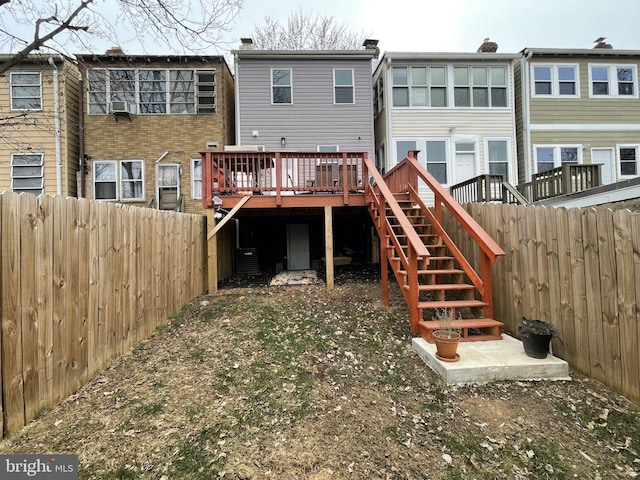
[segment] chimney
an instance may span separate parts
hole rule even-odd
[[[606,37],[600,37],[593,42],[597,44],[592,48],[597,49],[611,49],[613,48],[611,44],[606,43]]]
[[[240,49],[243,50],[252,50],[254,47],[252,38],[241,38],[241,44]]]
[[[374,39],[365,39],[363,45],[366,49],[370,49],[375,50],[374,59],[378,59],[380,52],[380,50],[378,46],[378,40]]]
[[[119,56],[123,56],[125,54],[124,53],[123,49],[119,46],[113,46],[105,52],[105,55]]]
[[[491,42],[489,38],[485,38],[483,42],[480,46],[477,51],[477,53],[496,53],[498,49],[498,44],[492,41]]]

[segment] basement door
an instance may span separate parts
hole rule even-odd
[[[308,224],[288,224],[286,232],[287,236],[287,270],[304,270],[310,268],[309,235]]]

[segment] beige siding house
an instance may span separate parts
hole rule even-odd
[[[527,48],[522,51],[520,60],[516,63],[518,145],[519,149],[519,183],[528,182],[534,174],[568,163],[601,164],[601,175],[604,185],[639,176],[638,163],[640,156],[640,103],[638,77],[640,65],[640,51],[619,50],[598,48],[590,49],[547,49]]]
[[[224,146],[234,144],[234,82],[230,69],[222,56],[165,56],[127,55],[117,48],[102,55],[77,55],[83,79],[84,133],[85,150],[89,158],[86,178],[87,196],[94,200],[114,201],[141,206],[190,212],[201,212],[201,152],[208,150],[223,150]]]
[[[0,76],[0,175],[0,191],[28,192],[37,195],[41,194],[71,196],[77,196],[78,174],[80,168],[78,131],[79,111],[79,90],[78,70],[73,62],[60,56],[32,55]],[[7,59],[10,55],[0,55],[0,61]]]
[[[388,170],[404,158],[409,150],[420,150],[418,159],[436,179],[447,187],[481,174],[490,173],[504,174],[509,182],[516,181],[516,133],[515,128],[514,65],[517,55],[493,53],[438,53],[386,52],[375,70],[373,94],[374,102],[376,151],[380,167]]]

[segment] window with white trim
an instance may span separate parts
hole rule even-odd
[[[620,175],[629,177],[638,175],[638,165],[640,146],[636,145],[622,145],[618,147],[618,153],[620,165]]]
[[[339,104],[355,104],[354,95],[354,73],[353,69],[334,69],[334,103]]]
[[[317,148],[317,152],[326,152],[324,153],[331,152],[339,152],[339,145],[318,145]]]
[[[272,98],[272,104],[292,104],[292,73],[291,69],[272,69],[271,72]]]
[[[638,98],[638,77],[636,65],[615,65],[589,64],[589,70],[590,92],[590,97],[620,97],[627,98],[631,97]]]
[[[507,103],[506,82],[506,67],[478,67],[456,66],[454,69],[454,103],[456,107],[473,107],[477,108],[498,107],[506,107]]]
[[[532,84],[533,82],[532,96],[580,97],[579,80],[579,65],[567,64],[544,65],[534,64],[532,70]]]
[[[427,171],[441,184],[447,184],[448,180],[447,171],[447,142],[443,140],[426,140],[425,161]]]
[[[133,111],[143,115],[148,114],[216,114],[216,83],[215,70],[171,69],[92,69],[87,72],[89,114],[110,114],[110,101],[120,101],[130,104]]]
[[[202,199],[202,160],[199,158],[192,158],[191,161],[191,199]]]
[[[446,68],[442,66],[428,66],[423,67],[394,67],[392,71],[393,81],[393,107],[446,107],[447,103]]]
[[[11,110],[42,110],[42,82],[40,73],[16,72],[10,73],[10,84]]]
[[[509,181],[509,145],[508,140],[496,139],[487,140],[487,161],[489,174],[500,175],[504,175],[505,180]]]
[[[24,192],[36,195],[43,193],[43,153],[31,153],[27,154],[11,154],[11,191],[18,193]]]
[[[565,164],[577,164],[582,163],[581,150],[581,146],[577,146],[539,145],[541,146],[534,146],[536,167],[536,172],[539,173],[559,167]]]
[[[144,200],[144,160],[97,160],[93,162],[93,183],[94,199],[98,200],[121,201],[140,201]]]
[[[377,117],[384,107],[384,87],[383,76],[380,76],[374,87],[373,95],[374,107],[374,116]]]

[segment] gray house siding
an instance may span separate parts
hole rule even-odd
[[[267,150],[317,151],[317,145],[339,145],[339,151],[366,151],[373,157],[373,119],[371,65],[370,59],[351,60],[347,59],[273,59],[238,58],[236,70],[237,114],[237,145],[264,145]],[[271,71],[275,69],[292,69],[292,104],[271,104]],[[334,104],[334,92],[333,73],[335,68],[354,70],[354,104]],[[282,147],[281,138],[286,138],[286,145]]]

